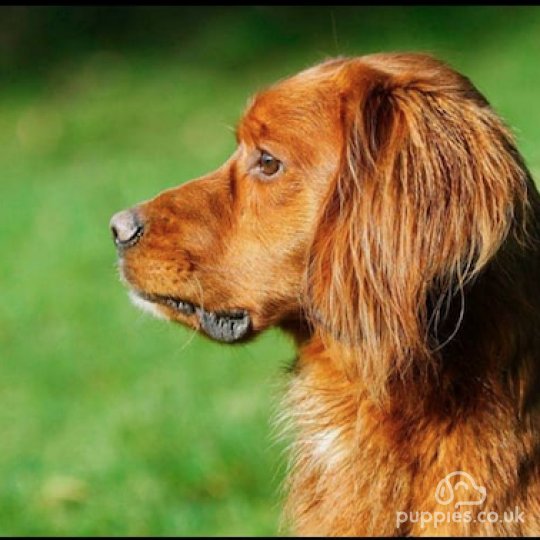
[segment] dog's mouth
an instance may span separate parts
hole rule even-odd
[[[187,301],[172,296],[156,295],[149,294],[136,291],[135,294],[144,300],[156,304],[166,306],[178,313],[186,317],[196,317],[200,327],[209,337],[221,342],[231,343],[239,341],[248,336],[252,329],[252,323],[250,315],[246,309],[235,309],[215,311],[211,311]]]

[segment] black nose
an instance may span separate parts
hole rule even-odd
[[[140,219],[135,211],[130,209],[131,210],[125,210],[117,213],[111,218],[110,225],[114,241],[117,247],[126,248],[130,247],[136,244],[144,233],[144,227]]]

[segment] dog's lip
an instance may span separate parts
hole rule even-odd
[[[228,311],[222,311],[216,312],[208,311],[200,307],[196,307],[195,310],[199,320],[200,326],[205,333],[218,341],[230,343],[235,342],[247,336],[252,328],[251,318],[247,310],[236,309]]]
[[[223,310],[211,311],[187,301],[174,296],[163,295],[159,294],[150,294],[139,291],[133,291],[140,297],[150,302],[166,306],[183,315],[188,317],[194,315],[197,317],[200,327],[207,335],[219,341],[231,343],[246,337],[252,328],[252,321],[248,310],[240,308],[234,308]]]
[[[172,296],[156,294],[151,294],[136,290],[132,292],[143,299],[152,303],[167,306],[184,315],[189,316],[196,312],[194,304]]]

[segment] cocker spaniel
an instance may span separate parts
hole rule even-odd
[[[135,303],[163,317],[202,331],[213,339],[229,343],[247,341],[271,326],[279,326],[293,336],[299,350],[285,406],[296,435],[289,478],[286,511],[293,533],[307,535],[540,535],[540,197],[510,132],[470,80],[428,55],[403,53],[332,59],[280,82],[255,96],[237,127],[237,149],[218,170],[115,215],[110,221],[122,271]]]

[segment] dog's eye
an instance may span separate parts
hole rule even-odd
[[[282,163],[266,151],[262,151],[258,163],[258,167],[260,172],[264,175],[269,177],[274,175],[280,171],[282,167]]]

